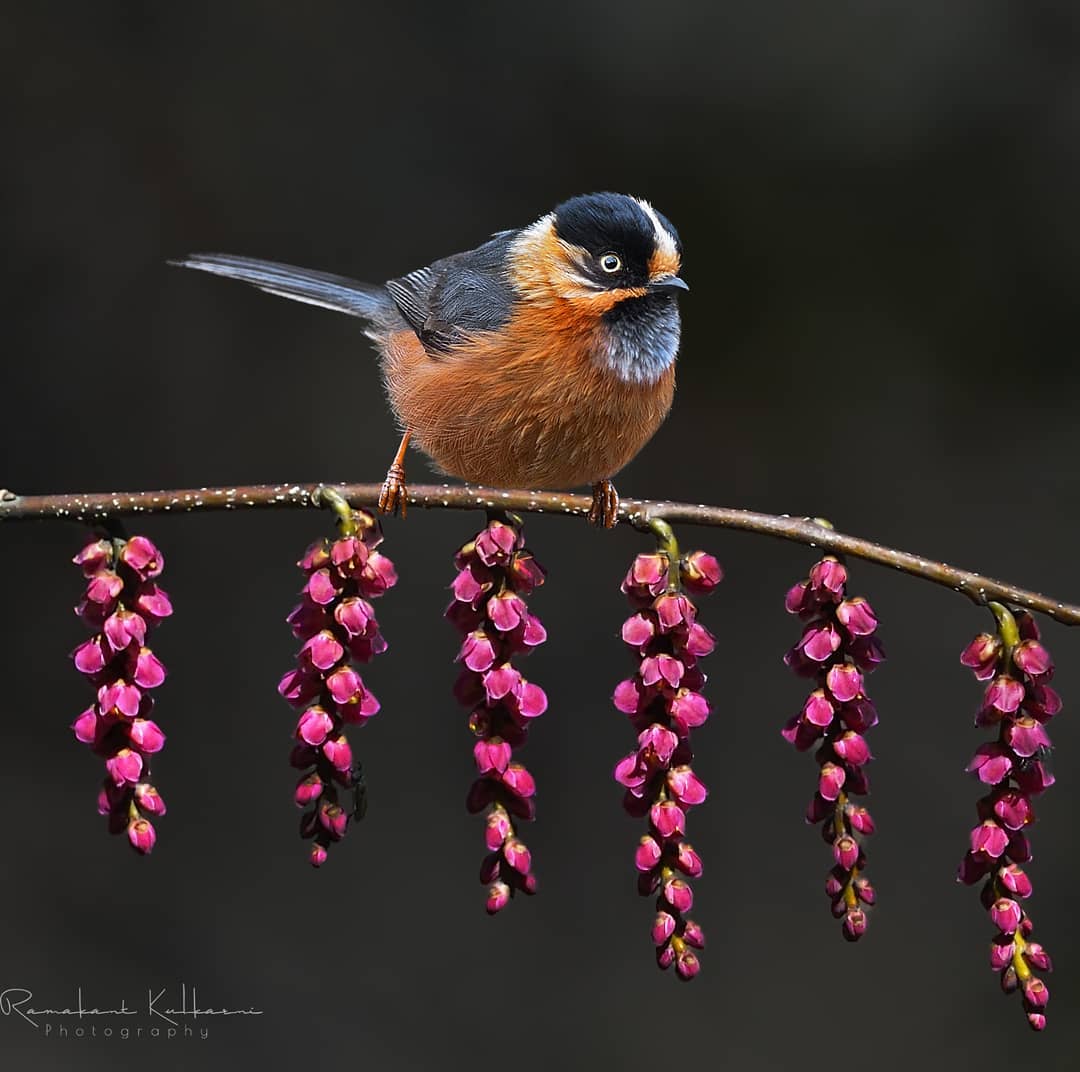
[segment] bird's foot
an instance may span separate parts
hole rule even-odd
[[[592,484],[593,500],[588,515],[588,522],[595,526],[607,528],[614,528],[618,520],[619,496],[612,482],[608,478]]]
[[[407,512],[408,490],[405,481],[405,471],[402,465],[396,462],[390,466],[381,488],[378,503],[378,509],[380,513],[385,514],[396,513],[400,507],[401,517],[405,517]]]

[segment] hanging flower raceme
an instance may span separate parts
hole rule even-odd
[[[359,811],[363,801],[359,765],[355,763],[345,731],[346,725],[363,726],[379,709],[379,702],[367,688],[352,663],[366,663],[387,648],[370,602],[383,594],[398,581],[392,561],[376,549],[383,539],[377,518],[363,510],[349,511],[342,499],[342,536],[334,541],[323,539],[311,545],[298,565],[306,575],[301,601],[286,618],[297,638],[303,641],[295,667],[280,680],[278,692],[301,713],[295,731],[296,742],[289,762],[302,773],[293,795],[297,806],[305,810],[301,820],[301,837],[314,839],[309,861],[318,868],[326,861],[329,845],[344,837],[350,817]]]
[[[884,652],[874,635],[878,621],[869,603],[861,597],[846,596],[847,570],[838,560],[828,555],[813,566],[807,579],[792,587],[786,596],[786,609],[805,622],[801,639],[783,658],[791,671],[815,683],[799,714],[789,720],[781,733],[800,752],[817,746],[816,758],[820,768],[818,787],[805,815],[810,824],[822,823],[822,836],[833,852],[834,865],[826,881],[826,892],[831,900],[833,915],[842,919],[842,934],[848,941],[857,941],[866,930],[867,918],[865,907],[874,904],[875,890],[863,874],[866,860],[860,837],[873,833],[875,827],[867,808],[854,804],[850,797],[865,795],[870,789],[864,766],[872,757],[864,735],[879,719],[865,691],[865,675],[884,660]]]
[[[648,817],[648,826],[635,854],[640,895],[657,896],[652,935],[659,966],[665,970],[674,963],[678,977],[688,981],[700,972],[700,962],[694,950],[704,948],[703,930],[687,915],[694,899],[689,881],[702,875],[702,859],[685,839],[688,811],[705,800],[707,788],[693,770],[690,732],[705,722],[711,709],[701,690],[706,680],[696,661],[714,649],[715,639],[696,619],[696,609],[686,593],[707,594],[722,580],[722,572],[714,556],[695,551],[681,560],[669,528],[658,528],[662,547],[657,553],[637,555],[621,586],[635,612],[622,626],[622,638],[634,652],[638,665],[635,674],[617,685],[613,699],[616,708],[628,716],[637,735],[637,749],[621,759],[614,769],[614,779],[625,788],[623,806],[633,817]]]
[[[1020,989],[1029,1023],[1034,1030],[1043,1030],[1049,990],[1035,971],[1050,972],[1052,961],[1041,945],[1031,940],[1033,923],[1021,903],[1032,893],[1032,884],[1021,866],[1032,857],[1024,828],[1036,820],[1031,800],[1055,781],[1043,761],[1051,745],[1044,725],[1061,710],[1061,699],[1048,683],[1055,669],[1032,616],[1024,612],[1012,613],[1001,604],[990,604],[999,625],[996,635],[980,633],[962,653],[961,662],[972,670],[978,680],[989,682],[975,719],[976,725],[996,729],[996,739],[979,747],[967,767],[990,791],[978,801],[979,824],[970,833],[970,847],[959,868],[958,879],[969,886],[984,880],[981,900],[998,932],[991,945],[991,965],[999,974],[1004,992]]]
[[[520,519],[509,515],[504,519],[491,518],[486,527],[456,553],[455,563],[458,573],[452,585],[453,599],[445,615],[464,637],[457,659],[464,665],[455,685],[455,696],[471,709],[468,726],[477,739],[473,751],[478,774],[467,795],[467,808],[473,814],[487,810],[485,839],[488,851],[480,869],[480,881],[488,887],[486,909],[491,915],[501,910],[516,892],[534,893],[538,884],[531,870],[531,853],[517,833],[514,820],[532,820],[535,813],[535,781],[529,771],[512,756],[525,742],[530,724],[547,709],[545,691],[525,678],[513,664],[515,656],[527,654],[546,640],[546,631],[538,618],[530,612],[524,598],[544,582],[545,572],[524,545]]]
[[[166,737],[151,716],[154,705],[151,691],[163,683],[166,669],[146,644],[149,630],[173,612],[169,597],[155,582],[163,568],[163,556],[148,538],[137,536],[127,539],[99,539],[88,542],[74,558],[87,580],[86,593],[74,611],[96,633],[73,652],[76,667],[97,689],[96,701],[73,722],[74,735],[105,760],[106,777],[98,797],[98,812],[106,817],[110,833],[126,832],[131,846],[142,855],[151,852],[157,839],[152,819],[165,814],[165,803],[150,779],[150,757],[162,749]]]

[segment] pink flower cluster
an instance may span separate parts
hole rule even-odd
[[[979,824],[970,832],[970,847],[959,868],[958,879],[969,886],[985,878],[981,898],[998,933],[991,944],[991,963],[1006,993],[1020,988],[1029,1023],[1036,1031],[1045,1028],[1049,989],[1035,971],[1051,971],[1051,959],[1039,943],[1031,941],[1032,921],[1021,904],[1032,892],[1032,883],[1020,866],[1032,857],[1024,828],[1036,820],[1031,800],[1055,781],[1042,759],[1051,747],[1045,724],[1062,709],[1061,699],[1048,683],[1055,670],[1047,649],[1041,644],[1036,623],[1026,611],[1012,615],[1000,607],[998,634],[979,634],[960,655],[962,664],[972,669],[978,680],[989,682],[975,720],[977,725],[997,729],[996,739],[979,747],[967,767],[990,791],[978,801]]]
[[[548,708],[544,690],[527,680],[513,664],[514,656],[527,654],[547,639],[541,621],[529,611],[524,598],[544,582],[544,571],[524,545],[520,520],[491,518],[486,527],[456,553],[455,563],[458,573],[452,585],[453,599],[445,615],[464,637],[457,659],[464,665],[453,689],[459,701],[471,708],[469,727],[477,739],[473,751],[478,774],[467,795],[467,809],[474,814],[487,810],[485,838],[488,853],[480,868],[480,881],[488,887],[486,910],[490,915],[500,911],[517,891],[532,895],[537,889],[530,851],[518,835],[513,821],[534,819],[536,783],[528,770],[512,756],[525,742],[530,723]]]
[[[168,596],[154,581],[163,571],[164,557],[148,538],[136,536],[126,540],[99,539],[88,542],[72,561],[81,567],[87,582],[85,594],[74,611],[96,633],[73,652],[75,666],[98,689],[95,703],[82,712],[72,725],[75,736],[105,760],[106,777],[98,797],[98,812],[106,817],[110,833],[126,832],[131,846],[141,854],[148,854],[156,843],[156,831],[150,817],[165,815],[165,803],[150,779],[150,756],[162,749],[166,737],[150,716],[155,703],[150,692],[163,683],[166,669],[145,643],[149,629],[174,612]]]
[[[638,664],[635,674],[615,687],[613,705],[629,717],[637,736],[637,748],[617,763],[613,778],[625,788],[623,807],[635,818],[649,817],[647,830],[634,854],[640,895],[657,896],[652,935],[659,966],[664,970],[674,964],[678,977],[687,981],[698,974],[701,964],[694,950],[705,947],[702,928],[685,914],[692,908],[693,894],[689,881],[702,875],[702,859],[685,838],[688,811],[706,799],[707,789],[692,768],[691,730],[705,723],[711,708],[702,691],[706,679],[696,663],[715,649],[715,637],[696,620],[696,608],[685,592],[705,594],[713,590],[723,577],[715,557],[696,551],[673,564],[665,551],[637,555],[621,586],[635,612],[622,625],[622,639],[633,651]]]
[[[301,601],[286,618],[301,645],[296,667],[282,677],[277,691],[301,712],[295,730],[296,742],[289,762],[302,773],[293,796],[298,807],[305,810],[300,823],[301,837],[314,839],[309,860],[317,868],[326,861],[330,843],[343,839],[352,812],[358,810],[361,790],[360,773],[344,730],[346,725],[364,726],[381,706],[352,664],[365,663],[386,649],[370,600],[381,596],[397,582],[397,576],[391,560],[376,549],[382,540],[381,526],[372,515],[359,509],[351,514],[355,532],[331,541],[324,539],[311,545],[298,565],[306,575]],[[341,790],[349,790],[358,802],[353,808],[343,807]]]
[[[860,837],[874,833],[874,823],[868,810],[849,799],[870,791],[864,766],[872,757],[864,735],[878,720],[876,709],[866,695],[864,676],[884,660],[884,651],[874,635],[878,621],[869,603],[863,597],[846,597],[847,571],[842,563],[828,555],[811,568],[808,578],[792,587],[786,595],[785,608],[805,622],[801,639],[784,657],[785,664],[797,675],[810,679],[815,685],[799,713],[787,721],[781,735],[799,751],[806,751],[820,743],[815,756],[819,766],[818,786],[805,815],[809,824],[821,823],[822,838],[832,847],[834,865],[825,882],[834,917],[842,919],[842,934],[848,941],[858,941],[868,925],[865,907],[874,904],[875,890],[863,874],[866,860]]]

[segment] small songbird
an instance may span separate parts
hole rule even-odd
[[[404,458],[408,443],[420,448],[442,472],[479,485],[564,489],[589,484],[594,492],[590,521],[610,528],[616,521],[619,499],[610,480],[652,437],[672,406],[680,325],[676,294],[689,289],[680,276],[682,246],[674,226],[646,201],[612,192],[572,197],[527,227],[499,232],[478,248],[444,258],[379,286],[269,261],[212,253],[192,254],[177,264],[250,283],[273,294],[337,310],[362,319],[378,351],[386,390],[404,434],[380,495],[379,509],[386,513],[406,505]]]

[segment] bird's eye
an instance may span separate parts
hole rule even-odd
[[[621,269],[622,265],[621,259],[613,252],[609,252],[602,255],[599,259],[600,266],[605,273],[613,274],[617,272]]]

